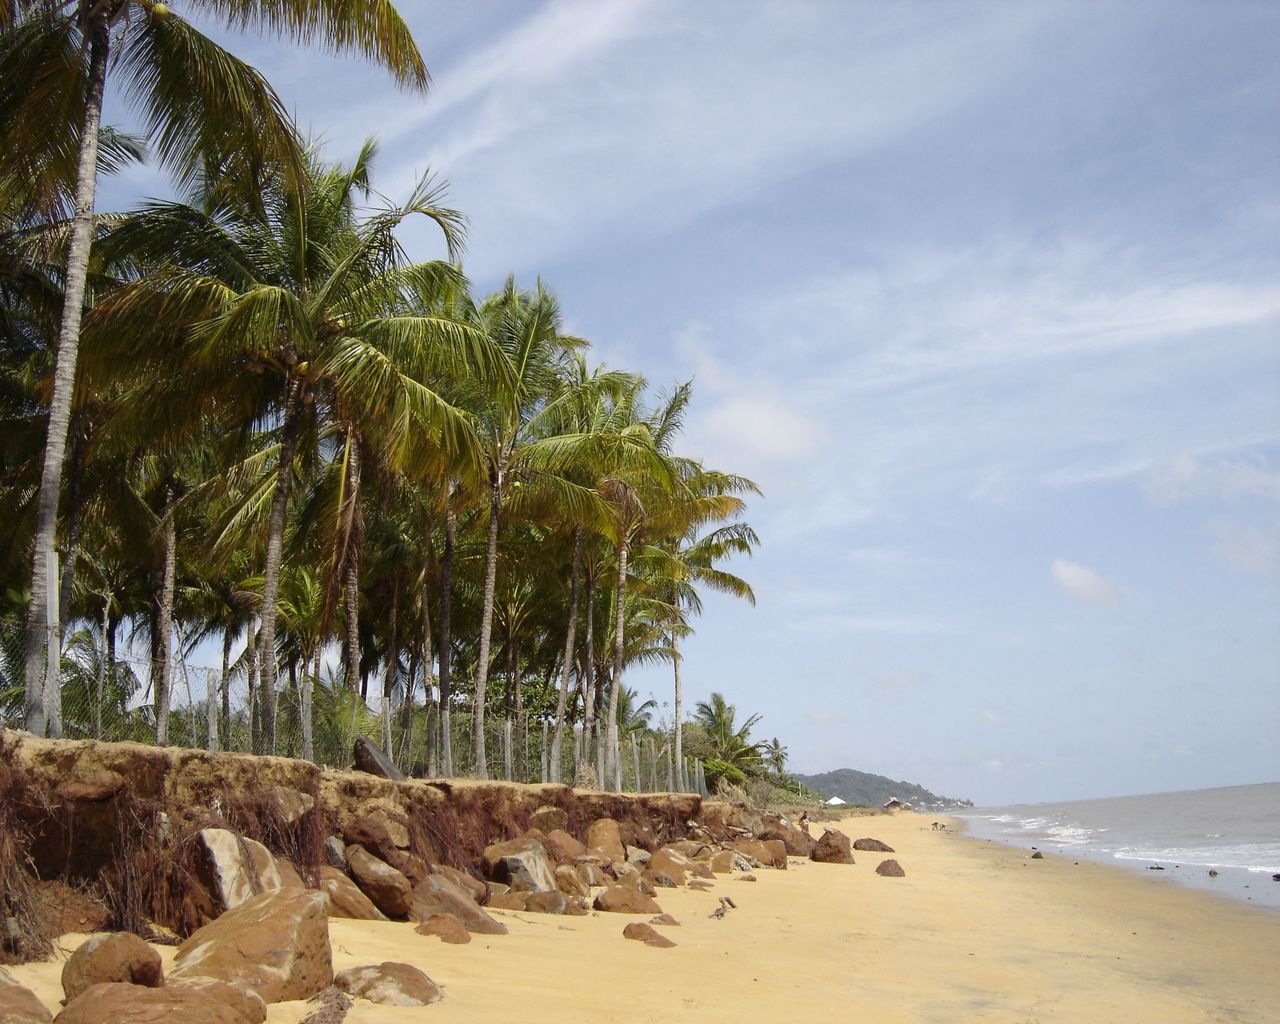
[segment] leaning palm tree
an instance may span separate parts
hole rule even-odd
[[[7,0],[0,7],[0,108],[6,166],[0,183],[41,175],[47,166],[67,163],[70,151],[75,153],[74,213],[68,238],[63,303],[36,520],[25,676],[27,727],[36,733],[60,733],[60,722],[46,720],[47,667],[57,668],[55,655],[40,652],[54,646],[54,628],[45,626],[56,568],[54,546],[93,230],[102,109],[110,70],[138,109],[157,158],[185,184],[202,175],[226,189],[248,189],[262,167],[275,163],[299,171],[303,163],[289,116],[266,80],[164,5],[147,0],[71,0]],[[359,52],[386,66],[403,83],[425,90],[428,72],[405,24],[387,0],[186,0],[192,13],[235,27],[258,27],[337,50]]]

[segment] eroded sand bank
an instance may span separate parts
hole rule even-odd
[[[858,853],[853,867],[802,863],[785,871],[758,870],[756,884],[721,876],[712,892],[659,890],[659,901],[683,926],[664,930],[679,946],[660,950],[621,937],[626,915],[604,914],[578,918],[494,911],[509,925],[509,936],[475,936],[470,945],[454,946],[414,934],[412,924],[332,921],[335,970],[392,959],[418,965],[444,987],[445,1001],[427,1008],[399,1009],[358,1001],[347,1020],[355,1024],[506,1021],[596,1024],[685,1019],[703,1022],[784,1019],[825,1012],[831,1020],[871,1019],[880,1022],[1187,1022],[1275,1022],[1280,1011],[1280,913],[1231,902],[1105,866],[1051,856],[1032,862],[1026,852],[929,829],[929,818],[901,813],[891,817],[850,818],[838,825],[852,836],[874,835],[893,846],[908,876],[889,880],[873,873],[883,854]],[[60,962],[17,968],[15,975],[57,1009]],[[296,1024],[309,1010],[303,1003],[273,1005],[270,1024]],[[739,904],[722,921],[708,918],[722,894]]]

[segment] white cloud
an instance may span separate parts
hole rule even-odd
[[[981,713],[979,717],[981,724],[991,727],[999,727],[1005,725],[1005,718],[997,711],[990,708],[985,708]]]
[[[1144,480],[1144,488],[1151,497],[1166,503],[1205,498],[1227,500],[1255,497],[1280,502],[1280,470],[1274,470],[1257,460],[1223,459],[1211,463],[1200,460],[1188,453],[1183,453],[1151,470]]]
[[[1093,569],[1086,566],[1063,559],[1056,559],[1051,565],[1051,575],[1054,583],[1063,593],[1080,602],[1095,605],[1112,605],[1120,603],[1123,595],[1119,589]]]
[[[1215,554],[1232,569],[1246,574],[1273,575],[1280,571],[1280,528],[1265,529],[1243,524],[1219,520],[1211,525],[1211,530],[1216,537]]]

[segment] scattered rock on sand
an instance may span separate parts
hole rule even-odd
[[[351,998],[334,986],[329,986],[308,1000],[306,1005],[313,1008],[299,1022],[299,1024],[342,1024],[353,1005]]]
[[[486,875],[494,880],[508,884],[514,891],[537,892],[550,892],[556,890],[556,882],[542,842],[531,838],[521,838],[487,846],[482,856]]]
[[[380,964],[353,968],[335,975],[334,986],[349,994],[378,1004],[409,1007],[424,1006],[439,1001],[442,995],[438,986],[422,971],[408,964],[393,962],[384,962]]]
[[[625,861],[626,857],[625,847],[621,839],[618,821],[611,818],[602,818],[594,821],[588,828],[586,836],[586,845],[590,850],[601,853],[610,861]]]
[[[850,840],[844,833],[835,830],[827,829],[815,844],[811,854],[811,859],[816,862],[839,864],[850,864],[854,863]]]
[[[737,880],[741,881],[750,882],[756,882],[757,878],[754,874],[748,873],[740,876]]]
[[[306,998],[330,984],[333,974],[324,894],[314,891],[278,890],[255,897],[194,932],[179,946],[169,976],[171,982],[196,977],[207,977],[255,990],[267,1003]]]
[[[137,935],[127,932],[92,936],[79,946],[64,965],[61,978],[66,1000],[71,1001],[93,985],[116,982],[152,988],[164,986],[164,974],[159,954]]]
[[[785,845],[777,840],[749,840],[737,840],[731,844],[732,848],[754,863],[750,867],[756,864],[778,868],[785,869],[787,865],[787,855]]]
[[[1044,859],[1043,853],[1038,850],[1031,854],[1031,859]]]
[[[330,917],[360,920],[386,920],[386,917],[346,874],[328,865],[322,865],[317,870],[317,877],[320,891],[324,893],[326,900],[327,912]]]
[[[55,1019],[58,1024],[169,1024],[257,1024],[265,1018],[246,1017],[232,1003],[210,998],[208,993],[194,987],[175,986],[153,989],[122,983],[105,983],[93,986],[68,1003]]]
[[[859,838],[853,842],[853,848],[855,851],[892,853],[896,852],[893,848],[878,839],[872,838]]]
[[[675,917],[668,913],[663,913],[652,918],[649,923],[652,925],[671,926],[680,926],[680,922]]]
[[[625,938],[643,942],[647,945],[662,948],[674,947],[676,943],[669,938],[656,931],[650,924],[639,922],[633,922],[626,925],[622,931]]]
[[[640,914],[662,914],[661,908],[653,898],[636,890],[622,886],[614,885],[607,887],[597,894],[592,906],[597,910],[608,912]]]
[[[905,877],[905,872],[896,859],[886,859],[879,864],[876,869],[876,873],[883,877]]]
[[[4,969],[0,967],[0,1020],[6,1024],[48,1024],[53,1017],[35,994],[20,984]]]
[[[587,896],[591,892],[575,868],[568,865],[561,865],[555,869],[554,874],[557,887],[561,892],[568,896]]]
[[[530,894],[507,891],[502,893],[494,893],[490,898],[486,906],[493,910],[524,911]]]
[[[564,914],[566,910],[567,900],[564,894],[558,891],[528,893],[525,902],[525,909],[529,912],[551,914]]]
[[[229,910],[264,892],[282,888],[283,882],[273,856],[264,845],[227,829],[207,828],[199,832],[199,853],[198,868],[201,879],[213,897],[219,910]]]
[[[410,845],[410,837],[406,825],[392,817],[383,808],[378,808],[351,821],[343,830],[347,845],[359,845],[375,856],[386,860],[398,850],[407,850]]]
[[[562,809],[552,805],[544,805],[537,808],[530,816],[529,826],[547,834],[559,830],[566,830],[568,822],[568,814]]]
[[[462,921],[469,932],[476,934],[507,934],[507,928],[482,909],[470,892],[444,874],[436,873],[429,876],[414,889],[411,915],[412,920],[421,921],[435,913],[443,911],[452,913]]]
[[[359,737],[354,743],[354,769],[395,781],[404,781],[404,776],[383,751],[364,737]]]
[[[471,942],[471,937],[462,921],[454,914],[447,912],[439,912],[429,916],[418,925],[414,931],[418,934],[428,936],[438,936],[443,942],[453,944],[465,944]]]
[[[347,847],[346,853],[349,869],[356,883],[380,911],[392,918],[402,918],[408,915],[412,900],[413,886],[405,875],[385,862],[371,854],[361,846],[352,845]]]

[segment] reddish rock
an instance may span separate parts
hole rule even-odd
[[[671,926],[680,926],[680,922],[669,913],[663,913],[652,918],[649,923],[652,925]]]
[[[345,850],[350,872],[357,885],[381,912],[392,918],[403,918],[408,915],[413,895],[413,886],[405,875],[359,846],[351,845]]]
[[[562,831],[567,828],[568,820],[568,815],[563,809],[550,805],[542,805],[531,814],[529,821],[530,827],[547,834],[557,831]]]
[[[159,954],[137,935],[125,932],[92,936],[78,947],[64,965],[61,978],[66,1000],[71,1001],[93,985],[117,982],[152,988],[164,986],[164,974]]]
[[[439,912],[429,916],[415,928],[415,933],[426,936],[438,936],[443,942],[453,944],[465,944],[471,942],[471,936],[460,918],[449,912]]]
[[[542,842],[543,846],[551,860],[558,864],[573,863],[580,857],[588,853],[586,846],[564,831],[558,829],[548,832]]]
[[[610,818],[601,818],[593,822],[588,828],[586,836],[586,845],[589,850],[601,853],[610,861],[625,861],[626,857],[618,822]]]
[[[854,858],[852,854],[850,840],[843,832],[827,829],[814,846],[811,857],[815,862],[839,864],[854,864]]]
[[[342,872],[327,865],[323,865],[316,870],[320,891],[325,895],[328,917],[361,920],[386,920],[387,918],[357,886]]]
[[[758,838],[767,841],[774,840],[782,842],[788,855],[800,857],[809,857],[813,850],[815,842],[808,832],[794,827],[782,819],[775,819],[765,825]]]
[[[197,869],[198,877],[212,897],[218,911],[229,910],[262,893],[282,888],[284,883],[273,855],[264,845],[227,829],[207,828],[199,831]]]
[[[440,989],[425,973],[407,963],[385,962],[378,965],[353,968],[340,973],[334,977],[334,986],[351,995],[377,1004],[406,1007],[423,1006],[439,1001],[441,997]]]
[[[255,897],[193,933],[179,946],[169,975],[172,982],[204,976],[254,990],[268,1003],[306,998],[330,984],[333,974],[324,894],[313,891],[279,890]]]
[[[566,896],[558,891],[536,892],[527,894],[525,902],[525,909],[529,912],[561,915],[565,913],[567,902]]]
[[[896,859],[886,859],[879,864],[876,869],[877,874],[884,877],[905,877],[905,872]]]
[[[751,861],[761,865],[784,869],[787,865],[785,845],[778,840],[738,840],[731,844],[732,849],[740,853]]]
[[[35,994],[20,984],[4,969],[0,967],[0,1024],[49,1024],[53,1016]]]
[[[607,912],[639,914],[662,914],[661,908],[653,898],[634,889],[614,885],[607,887],[597,894],[593,903],[594,909]]]
[[[180,1024],[260,1024],[263,1018],[246,1017],[230,1002],[210,998],[207,992],[188,986],[168,986],[156,989],[144,988],[126,983],[106,983],[93,986],[68,1003],[55,1019],[56,1024]]]
[[[436,913],[449,912],[460,918],[469,932],[484,934],[507,934],[507,927],[490,916],[474,899],[469,892],[445,876],[439,873],[430,875],[414,889],[410,918],[416,921],[422,921]]]
[[[708,864],[714,874],[730,874],[734,869],[734,851],[730,850],[721,850],[711,855]]]
[[[470,894],[478,904],[483,904],[489,892],[489,884],[451,866],[445,865],[435,865],[430,873],[440,874]]]
[[[647,945],[659,948],[669,948],[677,945],[674,941],[658,932],[649,924],[638,922],[631,922],[624,927],[623,934],[625,938],[643,942]]]
[[[271,805],[285,825],[294,825],[314,808],[315,799],[310,795],[288,786],[276,785],[268,789],[267,796]]]
[[[304,889],[308,887],[292,862],[282,857],[275,857],[275,864],[282,881],[282,888]]]
[[[896,852],[893,848],[877,839],[871,838],[859,838],[853,842],[853,849],[858,851],[873,852],[882,852],[891,853]]]
[[[206,1002],[215,1002],[227,1005],[251,1024],[263,1024],[268,1014],[267,1004],[255,991],[236,985],[206,977],[191,977],[166,983],[165,989],[170,992],[180,991],[194,993]]]
[[[554,876],[558,890],[568,896],[586,896],[590,895],[590,890],[575,868],[568,865],[561,865],[555,869]]]
[[[739,881],[750,882],[757,882],[757,877],[753,874],[748,873],[743,875],[738,878]]]
[[[527,900],[530,894],[513,892],[508,891],[504,893],[494,893],[486,906],[491,909],[514,911],[525,911]]]
[[[114,771],[96,771],[65,781],[58,785],[56,793],[64,801],[74,803],[98,803],[111,799],[125,786],[125,779]]]
[[[556,890],[556,882],[543,845],[535,838],[521,838],[488,846],[483,852],[482,861],[487,877],[509,885],[513,891],[538,892],[552,892]]]

